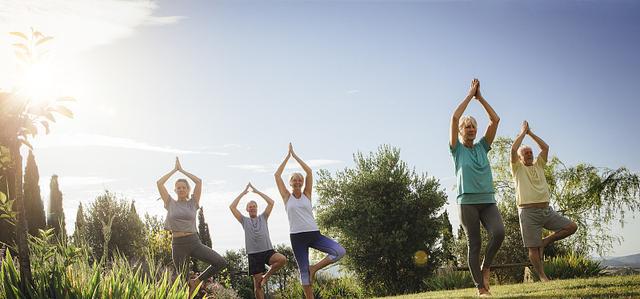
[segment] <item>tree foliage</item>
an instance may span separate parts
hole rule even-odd
[[[360,153],[354,155],[355,167],[343,169],[333,176],[326,170],[319,171],[317,190],[319,196],[318,215],[318,222],[325,231],[337,238],[348,252],[341,264],[355,274],[362,285],[369,291],[377,295],[394,294],[417,291],[423,288],[423,279],[431,274],[442,263],[443,253],[441,246],[443,221],[440,215],[446,200],[446,196],[437,179],[410,170],[406,163],[400,160],[400,150],[389,146],[381,146],[378,151],[367,155]],[[428,253],[427,258],[420,253]]]

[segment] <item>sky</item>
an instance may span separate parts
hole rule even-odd
[[[454,228],[459,224],[454,191],[454,170],[447,146],[450,115],[466,93],[471,79],[480,78],[483,94],[502,119],[497,135],[515,137],[523,120],[528,120],[532,129],[551,146],[550,152],[570,165],[581,162],[612,168],[624,166],[637,173],[640,169],[637,152],[640,142],[633,134],[637,121],[640,54],[640,3],[629,1],[279,1],[224,1],[6,0],[0,3],[0,66],[0,88],[9,89],[22,84],[11,46],[17,40],[9,31],[28,31],[31,26],[55,38],[47,44],[47,94],[74,96],[78,101],[69,105],[76,115],[72,120],[58,120],[48,136],[39,136],[33,141],[46,206],[51,175],[59,174],[68,231],[72,231],[78,204],[88,205],[106,189],[135,202],[139,214],[165,215],[154,183],[173,167],[174,156],[179,156],[184,168],[205,180],[201,201],[216,250],[238,249],[244,246],[242,229],[227,208],[249,181],[277,201],[269,221],[272,242],[289,244],[287,217],[275,187],[273,172],[286,154],[288,142],[292,142],[297,153],[315,169],[327,169],[332,172],[353,166],[353,152],[372,152],[385,143],[401,148],[401,158],[417,171],[438,178],[449,197],[447,206]],[[627,214],[627,225],[613,229],[626,239],[610,253],[615,257],[639,252],[640,214]],[[488,121],[478,102],[472,102],[466,113],[477,117],[481,133]],[[251,194],[242,199],[241,206],[252,198],[264,207],[258,196]],[[300,167],[290,162],[287,174]]]

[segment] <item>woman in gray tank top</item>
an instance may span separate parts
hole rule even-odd
[[[167,214],[165,221],[165,229],[172,231],[172,258],[177,272],[187,277],[187,266],[190,256],[211,265],[196,278],[189,280],[190,295],[199,284],[215,274],[226,266],[226,261],[217,253],[210,248],[202,244],[197,234],[196,223],[196,216],[202,189],[202,182],[199,178],[183,169],[177,157],[174,169],[159,179],[157,183],[157,186],[165,207]],[[178,179],[175,184],[175,192],[178,199],[174,200],[170,195],[165,187],[165,183],[176,172],[182,173],[195,183],[194,191],[189,199],[190,186],[186,179]]]

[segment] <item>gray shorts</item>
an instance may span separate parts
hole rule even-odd
[[[519,208],[519,216],[521,232],[524,247],[542,247],[542,229],[544,228],[555,232],[573,223],[570,219],[560,214],[550,207],[544,208]]]

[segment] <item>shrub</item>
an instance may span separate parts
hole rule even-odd
[[[583,278],[596,276],[600,276],[605,267],[600,262],[582,255],[571,253],[571,254],[556,257],[546,260],[544,266],[545,273],[551,278],[556,279],[560,279]]]

